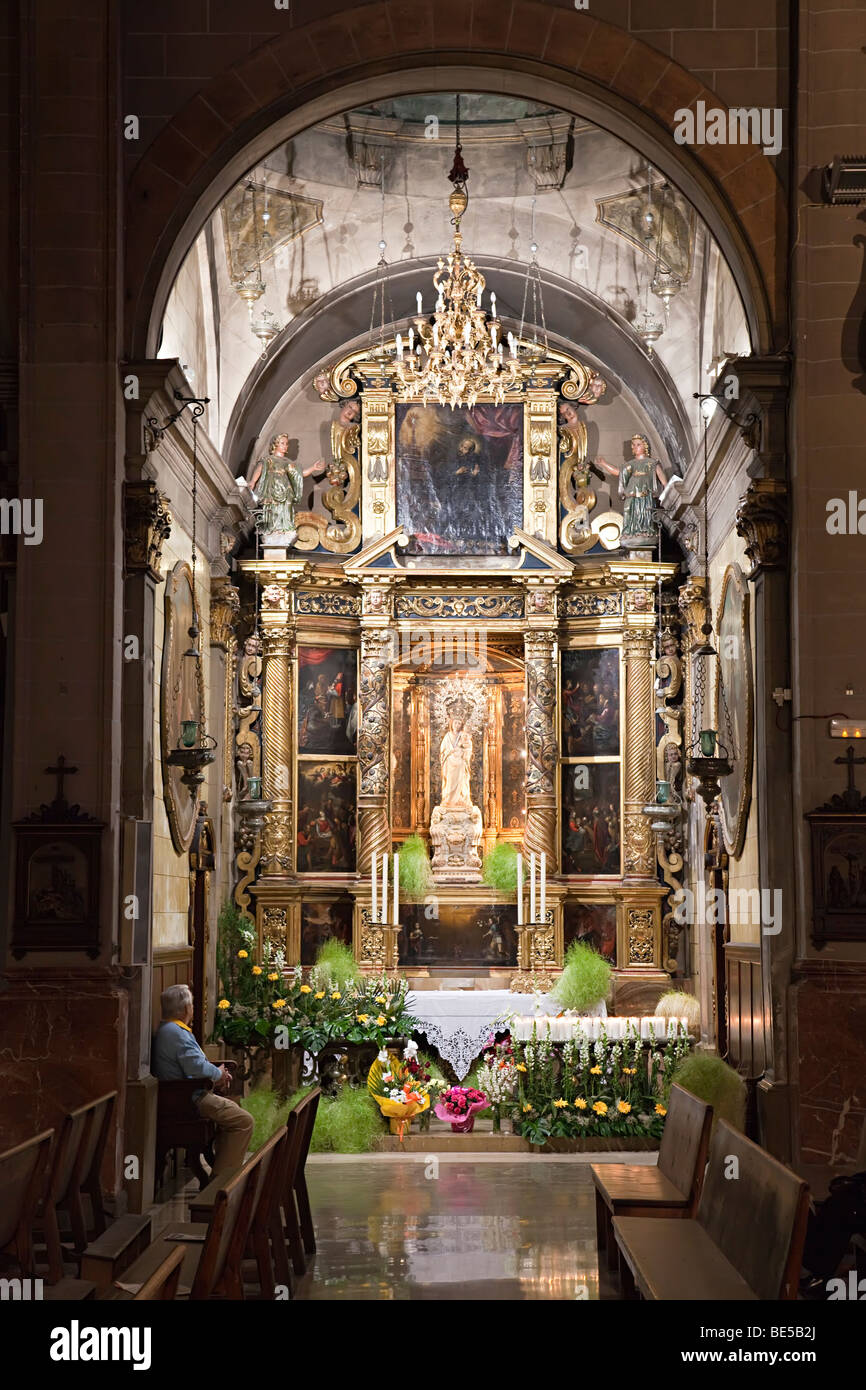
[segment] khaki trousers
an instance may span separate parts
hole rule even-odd
[[[197,1103],[198,1113],[218,1127],[215,1143],[215,1156],[211,1179],[225,1181],[231,1178],[243,1165],[254,1124],[253,1116],[229,1099],[210,1092],[201,1097]]]

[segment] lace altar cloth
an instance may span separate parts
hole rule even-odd
[[[408,1011],[419,1019],[418,1032],[425,1035],[429,1044],[437,1049],[442,1059],[450,1063],[460,1082],[464,1078],[490,1036],[494,1031],[505,1031],[506,1024],[500,1023],[498,1030],[492,1026],[509,1015],[545,1014],[557,1012],[557,1007],[547,995],[516,994],[506,990],[434,990],[409,993],[407,1004]]]

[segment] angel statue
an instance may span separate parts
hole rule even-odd
[[[610,476],[619,478],[619,496],[624,499],[622,541],[625,548],[640,548],[652,543],[656,537],[654,517],[654,500],[666,487],[668,480],[659,461],[652,458],[649,440],[646,435],[636,434],[631,439],[632,459],[621,468],[615,467],[599,456],[595,460],[597,467]]]
[[[274,545],[292,545],[298,534],[295,518],[295,510],[303,495],[303,479],[311,474],[321,473],[326,468],[321,459],[303,472],[289,456],[290,438],[282,432],[272,438],[267,456],[259,461],[250,480],[250,486],[254,493],[258,504],[256,526],[262,538]]]

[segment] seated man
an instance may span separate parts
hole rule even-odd
[[[208,1078],[221,1087],[230,1083],[230,1076],[226,1068],[209,1062],[194,1036],[190,1024],[193,1017],[193,997],[188,985],[169,986],[161,995],[162,1022],[155,1037],[153,1049],[153,1072],[161,1080]],[[192,1099],[201,1115],[218,1126],[211,1180],[227,1181],[243,1164],[254,1123],[252,1116],[230,1099],[202,1089],[193,1093]]]

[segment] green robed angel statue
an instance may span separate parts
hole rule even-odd
[[[256,525],[261,536],[275,544],[290,544],[296,539],[295,510],[303,495],[303,473],[288,457],[289,439],[288,434],[279,434],[273,437],[266,457],[259,460],[250,482],[258,503]]]
[[[621,468],[611,465],[601,457],[596,458],[596,465],[610,476],[617,477],[619,481],[619,493],[623,501],[623,518],[622,541],[625,545],[652,541],[656,533],[654,521],[654,500],[666,487],[668,480],[660,463],[652,458],[648,437],[636,433],[631,439],[632,459]]]

